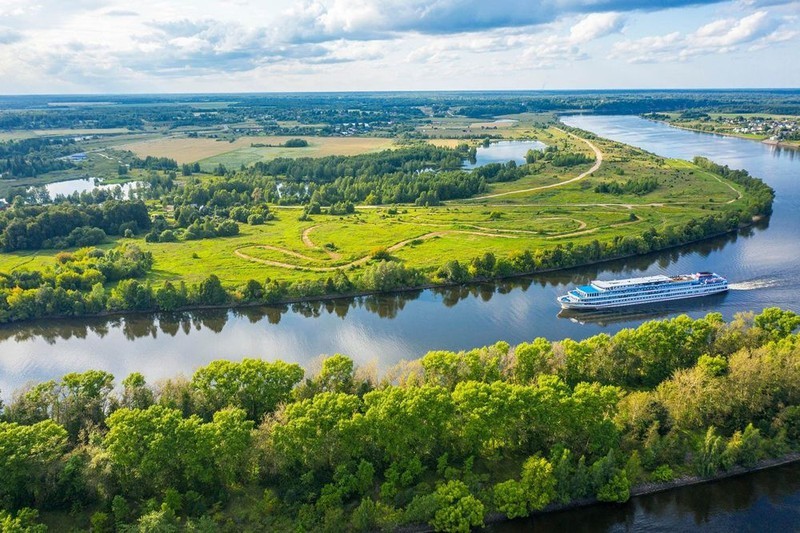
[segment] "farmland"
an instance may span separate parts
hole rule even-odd
[[[169,157],[181,163],[190,163],[199,162],[203,168],[211,168],[220,164],[232,168],[280,157],[322,157],[330,155],[354,155],[373,152],[391,148],[394,144],[393,139],[372,137],[298,137],[308,141],[308,146],[301,148],[286,148],[282,146],[290,137],[268,136],[245,136],[230,140],[200,137],[194,138],[176,136],[172,137],[150,139],[116,146],[117,149],[131,151],[138,156]]]

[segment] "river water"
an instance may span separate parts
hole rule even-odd
[[[778,192],[771,220],[739,233],[676,250],[589,267],[486,285],[321,303],[255,309],[182,314],[177,316],[136,315],[110,319],[44,321],[0,327],[0,397],[9,398],[12,391],[30,381],[56,379],[68,372],[93,368],[111,371],[119,380],[137,370],[151,381],[180,374],[190,375],[196,368],[219,358],[258,357],[296,362],[313,369],[320,354],[347,353],[360,365],[373,365],[382,371],[403,359],[415,359],[434,349],[460,350],[504,340],[514,344],[541,336],[554,340],[566,337],[583,338],[601,332],[613,333],[646,320],[685,313],[697,317],[716,310],[729,318],[735,313],[774,305],[800,311],[795,287],[800,275],[800,241],[795,234],[800,221],[800,192],[796,184],[800,173],[800,153],[750,141],[689,132],[630,116],[574,116],[563,119],[568,124],[666,156],[687,158],[700,154],[765,179]],[[642,275],[692,272],[710,269],[728,277],[734,289],[727,294],[695,300],[679,301],[642,310],[562,317],[554,298],[576,283]]]
[[[637,532],[675,532],[698,531],[726,533],[733,532],[784,532],[797,531],[800,526],[800,464],[795,463],[733,478],[671,490],[635,498],[624,504],[602,504],[501,523],[487,529],[493,533],[512,533],[534,531],[538,533]]]

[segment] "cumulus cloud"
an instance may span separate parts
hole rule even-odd
[[[347,69],[347,63],[370,69],[388,80],[398,64],[406,65],[405,80],[410,74],[424,80],[473,71],[479,64],[482,72],[527,72],[607,56],[613,45],[609,41],[652,11],[725,2],[731,17],[705,24],[689,34],[672,32],[638,39],[626,39],[613,46],[613,56],[633,62],[652,62],[734,50],[753,50],[795,38],[797,24],[755,5],[783,3],[779,0],[677,0],[659,3],[642,0],[457,0],[273,0],[257,5],[251,0],[193,0],[191,8],[161,0],[70,0],[0,0],[0,74],[7,79],[60,79],[85,85],[86,90],[111,89],[147,80],[237,79],[275,73],[284,79],[307,73]],[[732,14],[744,11],[753,14],[737,18]]]
[[[739,50],[745,47],[751,49],[762,47],[769,43],[786,41],[797,36],[798,32],[790,27],[790,19],[785,17],[773,17],[766,11],[758,11],[738,19],[734,18],[720,19],[706,24],[689,34],[674,32],[668,34],[618,42],[614,45],[613,56],[634,63],[663,62],[688,59],[695,56],[727,53]]]
[[[607,13],[594,13],[586,16],[571,28],[570,33],[570,37],[571,41],[578,43],[591,41],[621,31],[624,25],[624,17],[619,13],[609,12]]]
[[[600,14],[638,10],[649,11],[681,6],[718,3],[722,0],[677,0],[654,3],[646,0],[543,0],[534,5],[528,0],[354,0],[306,0],[301,4],[287,13],[287,23],[284,29],[293,40],[313,40],[333,38],[368,38],[393,33],[410,31],[425,34],[453,34],[505,28],[517,28],[551,23],[564,16],[594,14],[579,31],[584,32],[613,30],[613,24],[619,22],[613,17],[596,17]]]

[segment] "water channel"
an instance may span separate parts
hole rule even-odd
[[[774,305],[800,311],[795,285],[800,276],[800,240],[796,235],[800,214],[800,153],[750,141],[690,132],[629,116],[576,116],[564,118],[566,123],[667,156],[687,158],[703,155],[765,179],[778,192],[771,220],[740,233],[665,252],[578,269],[501,282],[496,284],[268,308],[181,314],[177,316],[135,315],[105,319],[43,321],[0,327],[0,396],[7,397],[26,382],[56,379],[68,372],[95,368],[110,371],[120,380],[133,371],[140,371],[151,381],[180,374],[190,375],[196,368],[218,358],[239,359],[246,356],[285,360],[311,367],[320,354],[345,353],[361,364],[386,369],[403,359],[414,359],[433,349],[459,350],[489,344],[502,339],[514,344],[542,336],[552,339],[583,338],[601,332],[613,333],[646,320],[685,313],[697,317],[716,310],[729,318],[735,313]],[[554,299],[575,283],[643,275],[691,272],[711,269],[728,277],[734,289],[727,294],[697,300],[679,301],[640,310],[563,318]]]
[[[346,353],[360,364],[388,368],[402,359],[414,359],[433,349],[463,349],[505,340],[514,344],[539,336],[584,338],[599,332],[612,333],[650,319],[685,313],[696,317],[715,310],[730,318],[734,313],[776,305],[800,312],[796,288],[800,273],[800,186],[800,152],[750,141],[685,131],[630,116],[565,116],[564,122],[612,139],[632,144],[663,156],[690,159],[697,154],[750,172],[775,187],[777,195],[771,219],[745,231],[676,250],[584,268],[485,285],[278,307],[180,314],[176,316],[133,315],[108,319],[46,321],[0,327],[0,395],[4,398],[27,382],[58,378],[68,372],[96,368],[110,371],[120,380],[134,370],[143,372],[149,381],[191,372],[214,359],[251,356],[292,361],[311,368],[320,354]],[[764,530],[793,530],[800,521],[800,466],[793,465],[714,483],[695,486],[634,499],[624,505],[591,507],[494,526],[493,531],[587,531]],[[733,289],[729,294],[638,310],[570,319],[561,317],[554,298],[569,286],[596,278],[607,279],[664,273],[692,272],[711,269],[728,277]]]

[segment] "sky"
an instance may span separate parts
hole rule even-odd
[[[329,91],[425,90],[522,90],[559,89],[800,87],[800,1],[762,0],[707,1],[581,0],[69,0],[0,0],[0,94]]]

